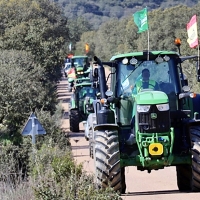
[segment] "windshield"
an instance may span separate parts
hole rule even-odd
[[[137,95],[137,93],[145,90],[146,87],[149,90],[156,90],[165,92],[168,96],[170,104],[170,110],[177,110],[176,100],[177,98],[177,94],[181,91],[180,80],[178,76],[178,68],[173,57],[169,61],[165,61],[160,63],[156,63],[155,60],[143,61],[138,61],[138,63],[134,65],[128,64],[123,64],[122,62],[118,62],[117,79],[117,84],[115,90],[116,96],[120,97],[121,96],[132,96]],[[147,81],[143,79],[143,73],[141,73],[145,71],[149,71],[149,80],[148,84]]]
[[[136,64],[134,65],[128,64],[130,65],[125,65],[122,63],[119,64],[119,69],[120,71],[117,78],[117,82],[119,83],[117,89],[117,96],[136,93],[146,88],[166,92],[164,93],[169,94],[173,92],[175,93],[175,87],[174,78],[172,70],[170,67],[169,61],[167,62],[157,63],[153,60],[149,60],[151,61],[140,61]],[[136,91],[137,82],[138,82],[141,81],[139,91]],[[158,85],[156,87],[152,87],[156,85]],[[145,80],[145,76],[147,76],[146,78]]]
[[[85,96],[90,97],[91,97],[95,99],[96,97],[97,89],[96,88],[92,88],[88,86],[89,87],[82,87],[79,92],[79,98],[81,99],[87,97]]]
[[[88,65],[88,58],[72,58],[72,65],[75,65],[75,67],[79,67],[80,66],[84,67],[84,66]]]
[[[69,69],[71,67],[71,63],[65,63],[65,70]]]

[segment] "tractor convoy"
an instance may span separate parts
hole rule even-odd
[[[200,95],[191,91],[182,69],[182,63],[187,60],[196,62],[198,82],[200,76],[199,65],[197,56],[180,56],[180,52],[168,51],[144,51],[117,55],[113,56],[109,62],[103,62],[98,57],[94,56],[94,65],[96,66],[91,68],[89,77],[86,86],[84,81],[75,83],[72,101],[70,111],[70,127],[71,131],[79,131],[78,124],[81,120],[86,120],[85,133],[86,140],[89,140],[89,152],[94,161],[95,171],[95,182],[99,188],[113,187],[115,191],[119,191],[122,195],[126,191],[125,174],[126,166],[136,166],[137,170],[150,172],[154,170],[164,169],[166,167],[175,166],[177,174],[177,186],[180,191],[200,191],[200,119],[199,115],[200,111]],[[145,81],[142,81],[144,71],[148,72],[149,83],[149,87],[145,89]],[[82,90],[85,90],[89,88],[93,91],[92,97],[82,95]],[[110,74],[106,77],[104,67],[110,67]],[[108,86],[108,79],[110,79],[110,83]]]
[[[96,98],[97,93],[97,89],[91,87],[91,82],[89,77],[90,71],[90,65],[89,60],[87,56],[73,56],[71,59],[71,71],[73,74],[73,76],[69,76],[68,80],[69,84],[69,91],[73,93],[72,94],[69,105],[69,115],[70,131],[75,132],[79,132],[79,126],[80,122],[86,123],[87,118],[89,114],[90,113],[94,112],[92,103]]]

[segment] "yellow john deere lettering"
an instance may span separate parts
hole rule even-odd
[[[160,143],[153,143],[149,145],[149,153],[152,155],[162,155],[163,153],[163,145]]]

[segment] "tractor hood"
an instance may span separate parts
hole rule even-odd
[[[142,105],[142,104],[146,105],[161,104],[167,103],[169,102],[168,97],[164,92],[158,91],[143,91],[139,93],[135,96],[135,99],[137,103],[137,104]]]
[[[83,70],[83,66],[79,65],[76,67],[77,72],[82,72]]]

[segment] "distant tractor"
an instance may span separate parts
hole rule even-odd
[[[89,114],[89,113],[94,112],[92,103],[96,98],[97,93],[97,89],[91,87],[91,83],[89,79],[90,78],[78,78],[77,80],[76,78],[74,85],[74,89],[73,93],[71,97],[69,108],[69,115],[70,131],[75,132],[79,132],[79,123],[82,122],[86,121]]]
[[[77,78],[88,77],[88,76],[90,72],[90,64],[88,56],[83,56],[79,55],[81,56],[73,56],[71,59],[71,66],[69,70],[68,71],[68,80],[69,84],[68,91],[71,93],[74,85],[74,80]]]
[[[88,56],[78,55],[80,56],[73,56],[71,59],[71,63],[72,67],[74,67],[78,73],[79,70],[80,71],[86,72],[89,68],[90,70],[90,64]]]
[[[98,187],[104,188],[110,185],[116,191],[124,194],[126,189],[125,176],[125,167],[130,166],[136,166],[139,171],[146,171],[149,173],[153,170],[163,169],[165,167],[176,166],[177,178],[177,184],[180,191],[200,191],[200,120],[199,116],[200,112],[200,95],[191,92],[183,73],[182,68],[182,62],[192,59],[196,62],[196,56],[180,56],[179,53],[172,51],[145,51],[143,52],[135,52],[113,56],[109,62],[101,62],[100,58],[94,57],[95,62],[98,64],[98,68],[93,71],[91,80],[98,80],[100,92],[100,99],[93,114],[92,119],[88,122],[91,128],[90,131],[91,136],[89,139],[92,144],[92,153],[94,158],[95,168],[95,180]],[[158,83],[159,89],[151,87],[147,89],[138,88],[138,92],[134,92],[137,81],[141,79],[141,72],[147,68],[150,72],[150,77]],[[111,66],[111,78],[110,91],[107,91],[107,84],[105,74],[104,66]],[[199,69],[197,76],[200,77]],[[94,125],[91,124],[95,121]]]

